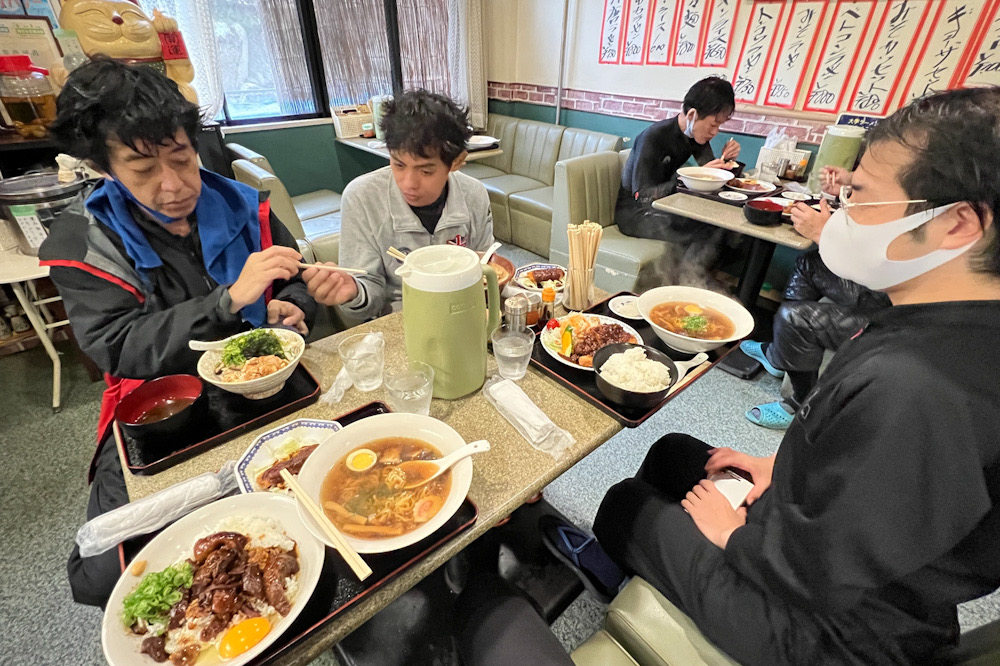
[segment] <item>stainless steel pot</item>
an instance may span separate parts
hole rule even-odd
[[[77,195],[86,185],[86,181],[79,173],[75,180],[67,183],[60,183],[56,172],[46,172],[0,180],[0,216],[15,224],[18,240],[18,247],[22,253],[37,256],[38,248],[46,238],[52,222],[59,213],[70,204]]]

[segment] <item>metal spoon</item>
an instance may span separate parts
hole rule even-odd
[[[406,473],[407,480],[404,489],[411,489],[425,484],[439,476],[460,460],[474,454],[491,450],[488,440],[479,440],[463,447],[440,459],[423,461],[419,460],[402,462],[395,466]]]

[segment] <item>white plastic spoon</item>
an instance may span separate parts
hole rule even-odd
[[[439,476],[460,460],[474,454],[491,450],[488,440],[479,440],[463,447],[442,458],[435,460],[418,460],[402,462],[395,466],[406,473],[407,480],[404,489],[411,489],[425,484]]]
[[[205,341],[191,340],[188,344],[189,348],[194,351],[210,351],[217,350],[221,351],[226,345],[230,341],[235,338],[246,335],[245,331],[218,341]]]
[[[495,252],[502,246],[502,242],[496,241],[491,245],[483,255],[481,259],[481,264],[486,265]]]

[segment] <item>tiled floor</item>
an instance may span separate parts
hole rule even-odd
[[[64,563],[76,531],[83,520],[87,497],[85,472],[92,452],[101,385],[89,383],[81,365],[67,357],[64,372],[63,412],[53,415],[49,406],[51,366],[41,349],[0,359],[0,383],[6,390],[0,402],[0,449],[4,456],[0,477],[3,509],[0,513],[0,559],[5,565],[0,604],[5,629],[1,661],[5,666],[76,665],[103,663],[100,645],[101,611],[71,602]],[[548,487],[545,498],[580,525],[590,526],[606,487],[635,472],[650,443],[665,432],[687,432],[713,444],[730,446],[762,456],[776,449],[782,435],[750,425],[741,414],[748,406],[776,398],[779,383],[766,375],[754,381],[742,381],[714,369],[641,427],[620,433]],[[552,626],[568,650],[581,643],[601,625],[604,608],[585,593]],[[1000,617],[1000,606],[993,596],[960,607],[960,619],[966,629]],[[314,663],[331,664],[335,661],[328,655]]]

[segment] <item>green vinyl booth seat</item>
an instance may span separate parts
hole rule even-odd
[[[608,151],[612,154],[621,149],[621,137],[490,113],[486,132],[499,140],[503,154],[466,164],[461,171],[482,181],[489,194],[494,222],[494,235],[498,240],[513,244],[543,256],[548,256],[554,204],[554,169],[557,161],[600,151]]]

